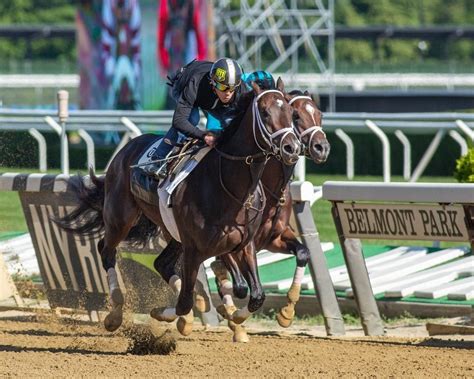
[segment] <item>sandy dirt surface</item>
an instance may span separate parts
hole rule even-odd
[[[395,333],[388,337],[361,337],[356,330],[350,331],[345,338],[330,338],[318,336],[314,327],[302,328],[294,327],[288,331],[264,330],[253,324],[248,328],[251,340],[246,344],[231,343],[231,333],[223,327],[206,330],[195,322],[195,330],[189,337],[183,337],[174,332],[166,333],[167,345],[177,349],[166,355],[138,355],[130,353],[133,330],[124,326],[116,333],[107,333],[101,325],[46,315],[4,315],[0,319],[0,377],[33,377],[122,376],[219,377],[355,377],[474,377],[474,341],[462,337],[439,339],[424,337],[401,337]],[[139,330],[152,328],[157,335],[166,331],[165,325],[153,322],[153,324],[141,325]]]

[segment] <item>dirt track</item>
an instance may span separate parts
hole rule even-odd
[[[176,351],[168,355],[133,355],[126,352],[130,341],[121,333],[109,334],[100,326],[54,319],[50,317],[31,316],[11,320],[0,320],[0,376],[30,377],[111,376],[167,376],[256,377],[320,376],[325,377],[357,376],[398,377],[474,377],[473,342],[424,339],[380,338],[332,339],[309,336],[303,334],[297,335],[258,332],[250,333],[251,341],[247,344],[237,344],[230,342],[230,333],[222,328],[207,332],[200,328],[188,337],[181,337],[173,333],[177,343]]]

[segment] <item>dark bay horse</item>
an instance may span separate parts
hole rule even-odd
[[[267,200],[263,214],[262,223],[256,234],[252,245],[247,246],[238,253],[223,255],[211,265],[216,277],[220,294],[224,304],[218,307],[219,312],[229,320],[229,325],[234,332],[234,341],[243,342],[249,340],[244,330],[238,324],[243,320],[235,316],[236,309],[232,299],[232,292],[239,298],[244,298],[247,293],[248,276],[241,274],[244,262],[255,259],[255,252],[264,249],[274,252],[290,253],[295,255],[297,265],[292,284],[288,292],[288,304],[280,310],[277,319],[281,326],[288,327],[291,323],[294,316],[294,307],[299,298],[301,280],[308,262],[310,253],[306,246],[299,242],[289,224],[292,207],[288,183],[294,169],[295,165],[284,165],[277,159],[271,158],[266,166],[261,180],[264,188]],[[293,119],[295,131],[303,144],[304,154],[318,164],[326,161],[330,151],[330,146],[322,127],[322,114],[311,96],[307,92],[293,91],[286,96],[293,109]],[[229,281],[227,269],[231,273],[233,284]]]
[[[280,78],[276,90],[263,91],[254,83],[253,91],[243,97],[242,114],[226,130],[216,148],[211,150],[174,192],[172,210],[180,236],[183,253],[181,276],[168,269],[160,271],[164,278],[179,294],[176,308],[154,309],[151,313],[152,317],[166,321],[172,321],[178,318],[178,329],[183,334],[189,334],[192,329],[192,318],[193,292],[199,266],[207,258],[239,250],[251,241],[261,223],[262,210],[265,205],[265,195],[259,184],[261,176],[270,156],[276,155],[286,164],[294,164],[298,157],[300,145],[292,127],[292,110],[282,92],[283,84]],[[117,245],[126,238],[133,227],[144,217],[156,224],[169,237],[158,206],[151,205],[134,196],[130,189],[130,168],[156,139],[154,135],[142,135],[129,142],[114,158],[104,178],[98,178],[91,172],[92,187],[86,187],[82,180],[77,180],[76,190],[80,205],[69,215],[57,222],[64,228],[72,232],[87,234],[103,232],[103,237],[98,244],[103,266],[107,273],[112,309],[103,322],[107,330],[114,331],[121,325],[124,300],[115,269]],[[258,308],[264,300],[253,287],[260,286],[256,264],[242,272],[251,278],[251,292],[257,294],[249,300],[249,308]],[[168,264],[160,267],[169,268]]]

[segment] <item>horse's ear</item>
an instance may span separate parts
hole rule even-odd
[[[280,78],[282,77],[278,77],[277,83],[276,85],[277,89],[281,92],[284,92],[284,84],[282,79]]]
[[[309,93],[306,89],[304,92],[305,97],[306,96],[308,96],[314,101],[312,102],[317,102],[313,94]]]
[[[262,91],[258,84],[252,80],[251,85],[254,91],[258,96]]]

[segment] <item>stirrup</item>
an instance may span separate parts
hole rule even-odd
[[[151,164],[144,166],[142,169],[144,173],[152,177],[158,177],[158,172],[160,171],[161,167],[160,165],[154,164]]]
[[[163,179],[167,177],[168,175],[167,164],[163,164],[155,173],[155,176],[160,179]]]

